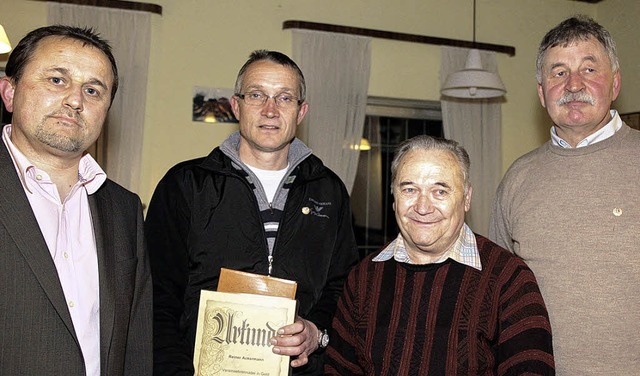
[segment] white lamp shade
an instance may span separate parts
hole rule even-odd
[[[466,64],[464,69],[450,74],[441,89],[441,94],[446,96],[460,98],[487,98],[500,97],[506,93],[506,89],[499,76],[495,73],[483,70],[481,63],[479,50],[475,49],[471,49],[468,55]]]
[[[7,34],[1,24],[0,27],[0,54],[8,53],[11,49],[11,47]]]

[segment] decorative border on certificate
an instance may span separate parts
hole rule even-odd
[[[269,339],[276,335],[276,331],[281,327],[294,322],[296,310],[296,301],[292,299],[259,295],[210,291],[201,291],[194,357],[195,376],[249,375],[272,376],[285,376],[289,374],[289,357],[273,353]]]

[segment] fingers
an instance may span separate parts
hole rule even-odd
[[[307,355],[303,353],[298,357],[290,362],[291,366],[295,368],[295,367],[299,367],[307,364],[308,362],[308,357]]]
[[[278,335],[295,335],[299,333],[302,333],[305,329],[305,323],[302,321],[297,321],[292,324],[287,325],[282,327],[278,330]]]
[[[295,357],[291,362],[291,367],[299,367],[308,363],[308,356],[316,350],[317,346],[317,329],[314,324],[306,320],[300,318],[294,323],[283,327],[278,330],[278,335],[271,339],[271,343],[273,347],[272,351],[277,354]]]

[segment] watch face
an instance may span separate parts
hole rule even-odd
[[[329,342],[329,336],[325,330],[321,335],[320,338],[320,347],[324,348],[327,347],[327,346]]]

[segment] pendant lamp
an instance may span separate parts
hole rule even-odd
[[[0,54],[8,53],[11,49],[11,47],[7,34],[1,24],[0,27]]]
[[[500,97],[506,93],[505,87],[497,73],[487,71],[483,69],[481,62],[480,51],[477,49],[471,49],[468,54],[465,68],[459,71],[449,74],[441,90],[441,95],[457,98],[475,99],[476,98],[489,98]],[[475,44],[475,8],[476,4],[474,0],[473,31],[473,41]]]

